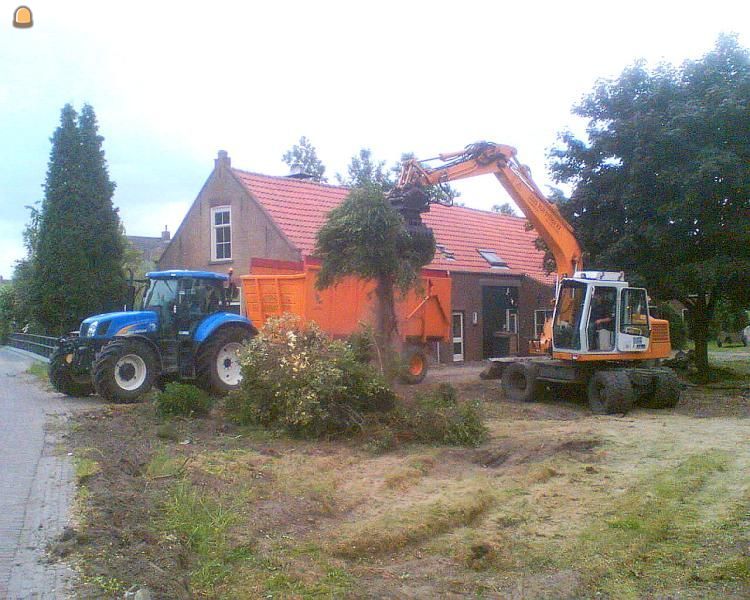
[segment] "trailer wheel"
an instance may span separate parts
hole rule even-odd
[[[201,345],[196,356],[197,378],[198,384],[207,391],[215,394],[222,395],[239,388],[242,377],[238,353],[244,341],[249,340],[252,336],[246,329],[235,326],[220,329]]]
[[[591,411],[595,414],[623,414],[628,412],[632,407],[634,399],[634,390],[628,374],[622,371],[598,371],[591,377],[588,387],[588,400]]]
[[[423,348],[414,346],[410,346],[402,353],[402,358],[405,364],[404,368],[400,376],[402,382],[408,384],[417,384],[423,381],[428,371],[427,358]]]
[[[516,362],[509,365],[504,369],[502,377],[501,386],[506,397],[513,401],[520,402],[533,402],[539,390],[539,385],[537,381],[537,373],[538,369],[536,365],[532,363]]]
[[[67,362],[66,357],[69,353],[64,352],[59,349],[51,355],[48,371],[49,380],[55,390],[68,396],[77,397],[84,397],[90,395],[94,392],[93,384],[89,381],[79,381],[74,377],[69,363]]]
[[[660,372],[655,375],[653,383],[654,387],[652,392],[644,405],[653,408],[674,408],[679,402],[682,387],[678,379],[674,373],[668,372]]]
[[[98,394],[107,400],[119,403],[127,403],[136,401],[139,397],[149,391],[157,378],[159,369],[158,359],[153,349],[139,339],[114,339],[104,347],[97,357],[92,368],[94,386]]]

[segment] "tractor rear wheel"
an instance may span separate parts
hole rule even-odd
[[[196,356],[197,378],[198,384],[208,392],[221,395],[238,389],[242,380],[241,367],[239,360],[239,352],[243,343],[253,337],[246,329],[234,326],[222,328],[201,345]]]
[[[530,402],[534,401],[537,394],[540,390],[540,386],[537,381],[537,374],[538,368],[534,363],[518,362],[508,364],[503,372],[501,386],[506,397],[512,401],[519,402]]]
[[[82,381],[73,375],[70,365],[66,359],[68,354],[58,349],[51,355],[48,371],[49,380],[56,391],[72,397],[84,397],[90,395],[94,392],[94,387],[90,380],[86,381]]]
[[[591,411],[595,414],[623,414],[628,412],[632,407],[634,400],[634,390],[628,374],[623,371],[611,370],[613,371],[596,371],[588,383],[588,400]]]
[[[427,358],[424,349],[418,346],[408,346],[402,354],[402,358],[404,365],[400,377],[402,382],[408,384],[417,384],[422,382],[427,374],[428,368]]]
[[[135,339],[115,339],[107,344],[101,351],[95,361],[92,369],[94,386],[98,394],[107,400],[120,403],[127,403],[136,401],[139,397],[150,390],[159,374],[158,358],[153,349],[145,342]]]

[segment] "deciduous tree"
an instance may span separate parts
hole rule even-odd
[[[341,205],[333,209],[317,235],[316,254],[323,261],[317,282],[318,287],[323,289],[339,282],[346,277],[353,276],[376,281],[376,295],[378,303],[376,333],[384,347],[391,347],[396,325],[394,306],[395,294],[397,290],[405,291],[416,282],[421,268],[432,260],[435,248],[432,234],[416,239],[407,232],[401,217],[390,205],[382,188],[375,184],[367,183],[363,186],[354,188]]]
[[[291,168],[299,168],[304,173],[310,176],[313,181],[322,182],[327,182],[327,178],[324,175],[326,168],[318,157],[316,149],[307,137],[303,136],[299,139],[299,143],[295,145],[283,155],[282,160]]]

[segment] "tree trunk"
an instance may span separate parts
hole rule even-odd
[[[703,382],[708,381],[709,375],[708,350],[708,342],[710,315],[710,307],[711,303],[706,304],[706,294],[700,291],[695,301],[690,308],[692,312],[691,317],[692,333],[695,345],[695,363],[698,373],[699,380]]]
[[[392,280],[387,278],[380,278],[377,283],[375,290],[377,300],[376,313],[376,342],[380,347],[385,358],[384,363],[381,367],[386,378],[390,380],[395,376],[394,367],[397,362],[396,357],[397,353],[393,343],[394,334],[397,330],[397,325],[395,311],[394,285]]]

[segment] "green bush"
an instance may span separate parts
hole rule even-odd
[[[663,303],[657,306],[660,317],[668,320],[669,326],[671,345],[673,349],[684,349],[687,341],[687,327],[682,317],[672,306],[667,303]]]
[[[414,408],[407,409],[406,420],[407,426],[413,433],[417,440],[425,442],[435,442],[453,445],[476,446],[482,443],[487,438],[487,429],[482,420],[477,402],[459,402],[455,388],[449,384],[441,384],[436,388],[430,391],[416,394]]]
[[[166,383],[165,389],[157,393],[155,402],[157,413],[161,416],[205,416],[210,410],[212,403],[210,396],[204,391],[193,385],[174,382]]]
[[[348,336],[347,342],[352,349],[356,360],[363,363],[368,364],[372,362],[376,356],[375,340],[373,331],[371,327],[363,324],[359,329]]]
[[[240,390],[227,398],[225,409],[228,416],[239,423],[284,428],[294,435],[313,438],[328,435],[352,434],[364,427],[366,413],[391,410],[395,402],[395,395],[373,368],[359,361],[352,347],[347,342],[330,340],[313,322],[305,326],[296,316],[286,315],[279,318],[269,320],[258,335],[254,337],[240,355],[243,378]]]

